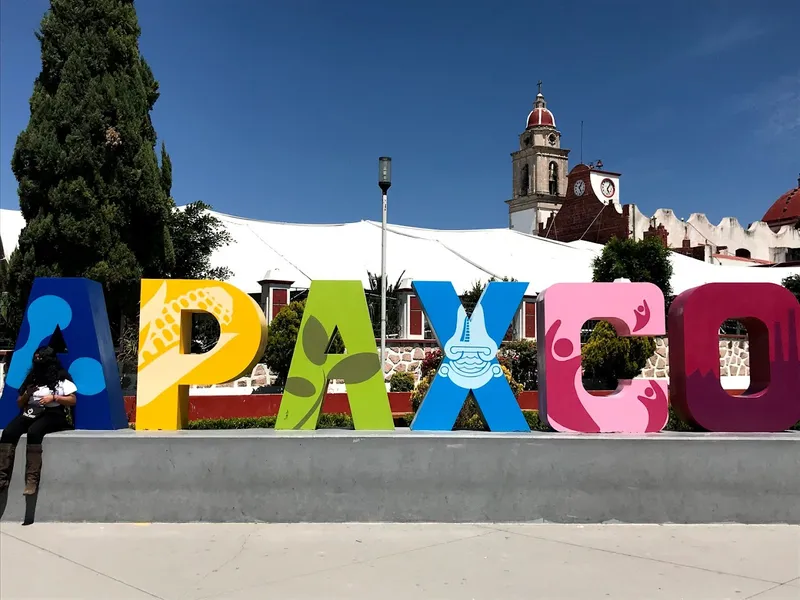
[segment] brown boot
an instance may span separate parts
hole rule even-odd
[[[42,465],[42,446],[27,444],[26,463],[26,484],[23,494],[27,496],[37,494]]]
[[[12,444],[5,443],[0,445],[0,493],[7,489],[8,489],[13,469],[16,446]]]

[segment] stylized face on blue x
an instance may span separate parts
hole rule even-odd
[[[467,397],[468,393],[472,393],[487,424],[492,431],[530,431],[527,423],[497,360],[496,353],[523,298],[528,284],[520,282],[490,282],[469,318],[451,282],[415,281],[413,285],[426,316],[444,352],[442,363],[411,425],[411,430],[448,431],[452,429]]]

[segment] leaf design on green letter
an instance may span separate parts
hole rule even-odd
[[[323,365],[326,359],[325,351],[328,345],[329,339],[324,327],[318,319],[310,314],[302,333],[303,341],[303,350],[308,359],[314,364],[318,366]]]
[[[346,356],[331,369],[328,375],[329,380],[341,379],[347,384],[353,384],[365,382],[381,370],[381,366],[379,357],[377,353],[369,352],[365,352]]]
[[[288,377],[284,390],[293,395],[306,398],[313,396],[316,392],[316,386],[310,381],[301,377]]]
[[[323,402],[327,388],[325,384],[327,382],[323,382],[323,386],[318,398],[314,404],[310,408],[307,412],[298,422],[293,429],[298,430],[302,429],[305,424],[320,408]],[[315,428],[316,430],[316,423]]]

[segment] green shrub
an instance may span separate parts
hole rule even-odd
[[[220,418],[194,420],[188,423],[187,429],[192,430],[220,430],[239,429],[262,428],[273,428],[277,417],[271,416],[263,417]]]
[[[498,359],[500,363],[508,367],[514,380],[520,383],[525,391],[537,390],[538,386],[538,372],[537,349],[536,342],[529,340],[516,340],[502,345],[498,353]]]
[[[276,416],[266,416],[262,417],[221,418],[211,419],[202,419],[189,422],[187,429],[194,430],[226,430],[260,428],[269,429],[274,428],[276,420]],[[319,429],[332,428],[338,428],[353,429],[353,423],[350,415],[337,413],[324,413],[320,415]]]
[[[305,301],[295,301],[282,308],[271,322],[269,332],[268,340],[264,356],[264,360],[272,373],[276,376],[276,385],[281,386],[285,385],[300,327],[305,306]]]
[[[193,420],[188,424],[187,429],[192,430],[226,430],[259,428],[268,429],[274,428],[276,417],[272,416],[259,417],[225,418]],[[351,415],[340,413],[324,413],[320,415],[319,429],[335,428],[342,429],[354,429]],[[399,416],[394,419],[396,427],[408,427],[413,419],[413,414]]]
[[[619,379],[632,379],[639,376],[647,361],[655,353],[655,341],[648,337],[619,337],[611,324],[605,321],[600,321],[595,327],[590,336],[588,341],[582,348],[582,363],[584,370],[584,377],[593,380],[599,381],[605,389],[615,389]]]
[[[401,372],[394,372],[390,378],[390,392],[411,392],[414,390],[416,381],[413,373]]]

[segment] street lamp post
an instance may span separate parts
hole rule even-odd
[[[386,298],[387,292],[386,269],[386,234],[387,224],[388,190],[391,185],[391,157],[379,157],[379,172],[378,185],[382,192],[382,229],[381,252],[381,342],[380,349],[381,371],[385,372],[386,328]]]

